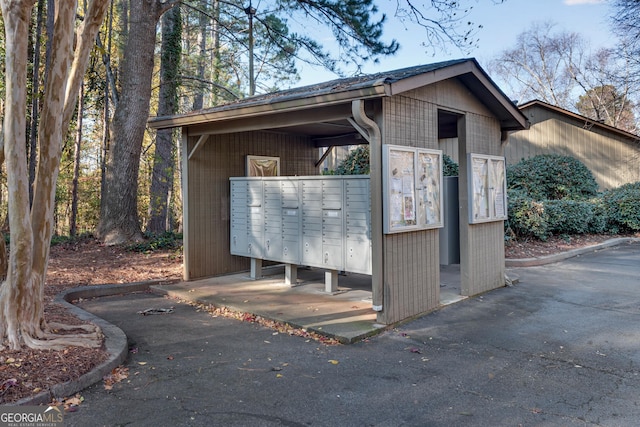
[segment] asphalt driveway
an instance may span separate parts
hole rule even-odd
[[[640,424],[640,243],[627,244],[550,265],[517,269],[521,283],[459,302],[365,341],[350,345],[328,346],[232,319],[215,318],[188,305],[148,293],[99,298],[81,303],[83,308],[120,327],[129,338],[128,378],[108,391],[99,383],[81,392],[85,400],[76,412],[65,415],[66,426],[130,425],[135,426],[587,426],[627,426]],[[172,314],[141,316],[137,311],[174,306]]]

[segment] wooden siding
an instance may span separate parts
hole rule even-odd
[[[185,262],[185,279],[192,279],[249,270],[249,259],[231,255],[229,249],[230,224],[229,219],[229,203],[230,191],[229,176],[245,176],[246,155],[280,156],[281,175],[316,175],[318,171],[314,164],[318,157],[318,151],[309,138],[272,132],[246,132],[235,134],[211,135],[188,162],[187,184],[186,182],[188,204],[185,225],[188,258]],[[189,153],[198,139],[194,137],[188,140]]]
[[[592,126],[588,124],[547,109],[535,106],[529,108],[524,112],[532,123],[530,129],[511,133],[504,151],[508,164],[515,164],[521,160],[541,154],[548,154],[552,153],[571,156],[583,162],[593,174],[601,190],[614,188],[626,183],[640,181],[640,144],[604,129]]]
[[[461,294],[469,296],[485,292],[489,290],[504,286],[505,265],[504,260],[504,226],[503,221],[499,221],[480,224],[468,224],[468,194],[467,153],[479,153],[493,155],[502,155],[501,133],[498,121],[491,117],[468,113],[459,122],[459,152],[460,164],[459,187],[460,211],[460,252]]]
[[[384,308],[378,320],[387,324],[399,321],[436,308],[439,304],[440,273],[439,268],[439,233],[437,229],[405,233],[383,235],[383,262]],[[383,143],[425,148],[437,148],[437,107],[432,103],[419,99],[421,93],[409,93],[415,97],[397,96],[383,99]]]
[[[384,144],[402,145],[414,147],[441,149],[455,160],[469,152],[502,155],[499,123],[479,100],[471,96],[464,86],[452,79],[383,100],[381,127]],[[382,323],[391,323],[417,315],[438,307],[440,303],[440,272],[439,229],[384,235],[383,242],[383,259],[384,309],[377,319]],[[487,291],[504,285],[504,242],[502,221],[472,226],[461,219],[461,246],[466,246],[466,258],[461,261],[461,269],[467,277],[463,282],[463,294],[471,295]],[[438,141],[437,129],[439,108],[461,114],[466,136],[461,143],[459,138]],[[460,187],[466,188],[466,181],[461,179]]]

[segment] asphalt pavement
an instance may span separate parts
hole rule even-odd
[[[80,392],[85,399],[76,412],[65,414],[66,426],[501,426],[630,426],[640,424],[640,242],[609,248],[547,265],[514,269],[520,283],[459,302],[354,344],[328,346],[305,338],[283,334],[258,325],[215,316],[186,304],[147,291],[85,300],[78,305],[123,330],[128,340],[128,377],[107,391],[101,381]],[[139,312],[148,308],[174,308],[171,313],[142,316]]]

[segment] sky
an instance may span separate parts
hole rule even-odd
[[[589,42],[592,49],[614,46],[616,39],[610,31],[608,18],[612,12],[607,0],[507,0],[503,3],[497,4],[491,0],[463,0],[463,4],[474,6],[468,18],[483,27],[478,33],[478,47],[468,52],[464,52],[450,45],[445,51],[439,50],[426,52],[421,43],[422,31],[416,27],[407,28],[393,16],[396,0],[377,0],[380,10],[388,16],[384,29],[383,40],[396,39],[401,45],[399,52],[393,56],[380,58],[378,64],[368,63],[361,69],[365,73],[372,73],[461,58],[475,57],[485,70],[489,61],[501,52],[514,46],[518,35],[531,27],[532,23],[549,21],[554,22],[558,31],[564,30],[579,33]],[[296,86],[301,86],[331,80],[339,77],[318,67],[302,64],[298,67],[301,79]],[[328,36],[322,43],[328,47],[331,43]],[[347,74],[355,72],[354,68],[346,70]],[[424,0],[419,3],[429,3],[429,0]]]

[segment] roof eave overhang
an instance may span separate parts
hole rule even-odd
[[[203,111],[180,116],[160,117],[151,118],[148,122],[149,127],[157,129],[173,128],[208,123],[224,122],[230,120],[246,119],[258,116],[287,113],[347,103],[357,99],[369,99],[390,96],[390,86],[381,80],[367,86],[359,87],[352,87],[348,90],[301,97],[281,98],[276,98],[272,101],[250,105],[244,105],[221,110]]]

